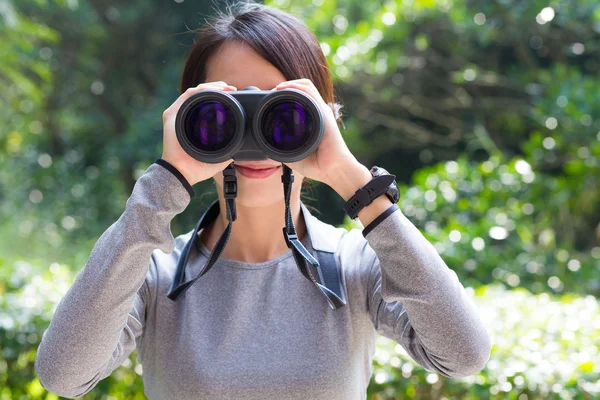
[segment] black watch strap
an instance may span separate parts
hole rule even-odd
[[[350,218],[355,219],[362,208],[368,205],[376,198],[386,193],[389,187],[395,179],[395,175],[389,174],[374,177],[364,186],[356,191],[354,195],[344,204],[344,211],[348,214]]]

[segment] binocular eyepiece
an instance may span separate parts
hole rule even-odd
[[[240,160],[262,160],[268,158],[282,162],[295,162],[305,158],[316,150],[323,137],[324,131],[323,116],[318,106],[312,98],[298,89],[290,88],[272,91],[262,90],[250,85],[242,90],[231,92],[216,90],[203,90],[186,99],[177,113],[175,125],[177,138],[182,148],[194,159],[208,163],[219,163],[229,159]]]

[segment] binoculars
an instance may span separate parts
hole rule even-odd
[[[261,90],[253,85],[234,92],[207,89],[194,94],[184,101],[177,113],[175,125],[177,138],[182,148],[194,159],[207,163],[219,163],[229,159],[238,160],[262,160],[268,158],[281,162],[295,162],[305,158],[316,150],[323,137],[324,131],[323,115],[315,101],[309,96],[298,89],[290,88],[272,91]]]

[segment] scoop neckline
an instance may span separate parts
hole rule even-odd
[[[290,248],[288,251],[270,260],[255,263],[251,263],[220,257],[218,258],[217,262],[227,266],[244,269],[261,269],[271,267],[293,256],[293,252]],[[195,241],[196,247],[207,259],[210,257],[211,252],[200,239],[200,232],[199,230]],[[308,232],[306,232],[305,237],[299,241],[306,247],[308,251],[312,253],[312,244]]]

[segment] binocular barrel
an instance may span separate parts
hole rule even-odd
[[[228,160],[262,160],[268,158],[282,162],[294,162],[305,158],[317,149],[324,135],[324,125],[322,113],[313,99],[302,91],[292,88],[272,91],[260,90],[252,85],[239,91],[229,92],[218,90],[203,90],[189,97],[182,105],[178,111],[175,124],[177,138],[183,149],[193,158],[206,163],[216,163]]]

